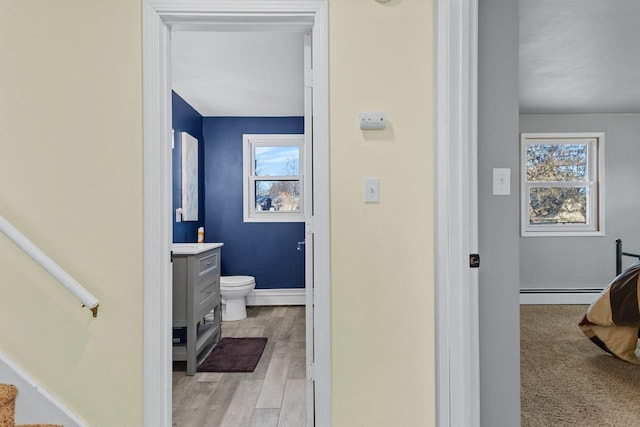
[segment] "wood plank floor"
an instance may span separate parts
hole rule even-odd
[[[184,364],[174,364],[173,381],[173,427],[304,427],[306,423],[305,314],[305,306],[263,306],[247,308],[248,317],[240,321],[222,323],[222,337],[268,337],[263,355],[254,372],[250,373],[198,373],[193,376],[186,376]]]

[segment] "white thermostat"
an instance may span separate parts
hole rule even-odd
[[[360,128],[364,130],[378,130],[385,129],[387,120],[385,112],[367,112],[359,114],[360,124]]]

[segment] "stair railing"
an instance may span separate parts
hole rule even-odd
[[[93,317],[97,317],[99,304],[99,301],[78,282],[49,257],[1,215],[0,214],[0,231],[5,234],[8,238],[28,255],[46,271],[56,279],[81,301],[82,305],[92,311]]]

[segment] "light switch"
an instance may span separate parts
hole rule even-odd
[[[377,203],[380,201],[379,194],[379,178],[375,177],[373,178],[365,178],[365,186],[364,203]]]
[[[510,182],[511,168],[493,168],[493,195],[510,195]]]

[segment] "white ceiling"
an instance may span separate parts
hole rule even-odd
[[[520,112],[525,113],[640,113],[640,0],[520,0]],[[204,116],[303,116],[303,37],[301,33],[229,32],[188,32],[174,31],[172,35],[172,71],[173,89]]]
[[[528,113],[640,113],[640,0],[520,0],[520,112]]]
[[[172,88],[203,116],[304,116],[304,89],[303,34],[291,32],[172,32]]]

